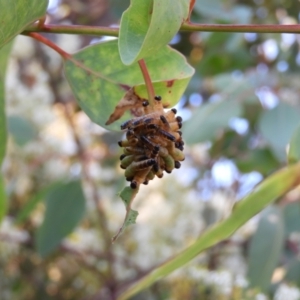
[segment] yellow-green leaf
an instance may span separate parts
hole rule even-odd
[[[101,126],[111,130],[120,130],[120,124],[130,118],[129,114],[125,115],[118,121],[108,126],[105,123],[117,104],[123,97],[129,88],[134,87],[135,93],[142,98],[148,98],[144,80],[140,69],[137,62],[128,67],[121,62],[118,51],[117,41],[111,41],[90,46],[73,55],[71,60],[65,61],[65,74],[75,95],[80,106],[93,121]],[[172,106],[176,104],[184,92],[189,81],[195,70],[189,65],[184,57],[178,52],[166,46],[157,51],[156,55],[145,60],[153,83],[156,94],[161,96],[163,103]],[[73,61],[74,58],[79,64]]]

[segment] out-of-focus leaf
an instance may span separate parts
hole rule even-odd
[[[300,159],[300,126],[298,126],[298,127],[294,132],[290,141],[288,153],[288,159],[289,163],[294,163],[299,161]]]
[[[256,86],[251,78],[243,77],[236,77],[229,73],[224,74],[220,74],[213,77],[210,81],[210,83],[215,92],[221,93],[227,97],[231,99],[235,99],[236,98],[246,103],[251,103],[251,104],[260,102],[255,94],[255,90]]]
[[[0,224],[6,212],[7,206],[6,193],[5,188],[4,181],[2,177],[2,175],[0,172]]]
[[[110,7],[111,11],[114,15],[117,20],[120,20],[123,13],[128,7],[130,4],[130,0],[121,0],[123,1],[115,0],[110,0]]]
[[[13,137],[16,143],[21,146],[25,145],[28,142],[33,139],[37,136],[37,131],[35,127],[26,119],[20,116],[15,115],[13,116],[9,116],[7,119],[8,130],[9,132]]]
[[[7,43],[24,29],[28,25],[33,22],[37,20],[45,15],[48,2],[47,0],[14,0],[10,1],[6,0],[0,0],[0,18],[1,22],[0,39],[0,48]]]
[[[102,43],[88,47],[77,53],[73,56],[76,60],[81,62],[93,72],[86,70],[79,67],[70,60],[66,61],[65,68],[66,76],[75,95],[80,106],[91,119],[96,123],[110,130],[120,130],[120,124],[131,117],[127,114],[119,120],[111,125],[107,126],[105,124],[109,116],[114,110],[116,105],[123,97],[126,92],[125,88],[133,87],[136,94],[143,99],[148,98],[144,80],[140,69],[137,63],[127,67],[123,65],[118,54],[117,41],[111,41],[106,43]],[[145,60],[153,83],[156,94],[161,96],[163,103],[172,106],[178,102],[195,70],[187,63],[185,58],[179,53],[169,47],[163,47],[158,51],[154,57]]]
[[[190,261],[203,251],[208,248],[231,236],[235,231],[251,218],[272,202],[297,186],[300,182],[300,162],[294,165],[283,169],[273,174],[256,187],[254,191],[236,204],[231,215],[226,219],[214,225],[207,230],[189,247],[165,263],[156,268],[138,281],[121,295],[117,300],[123,300],[128,299],[142,290],[146,288],[158,280],[166,276]]]
[[[256,232],[251,241],[249,253],[248,272],[248,278],[251,287],[259,288],[262,292],[267,292],[270,286],[272,274],[278,263],[284,241],[284,225],[281,208],[275,206],[271,206],[263,212]]]
[[[262,173],[263,175],[267,175],[269,174],[277,168],[278,168],[280,164],[271,151],[267,148],[263,149],[256,149],[249,151],[243,156],[235,160],[237,166],[241,172],[246,173],[250,172],[255,171]]]
[[[227,101],[222,100],[215,102],[211,102],[199,107],[194,113],[191,119],[184,123],[183,129],[183,133],[184,139],[188,144],[193,144],[210,140],[214,138],[218,132],[228,127],[228,123],[230,118],[240,116],[242,113],[242,108],[240,103],[231,100]]]
[[[284,210],[284,218],[286,234],[288,235],[293,232],[300,232],[300,204],[299,202],[295,202],[293,203],[292,203],[285,205]]]
[[[241,5],[235,5],[230,6],[227,2],[225,6],[224,1],[218,0],[212,0],[208,1],[204,0],[197,0],[194,7],[195,11],[201,14],[204,18],[209,19],[207,18],[221,20],[236,23],[250,23],[252,15],[252,11],[250,7],[245,6]]]
[[[85,211],[85,200],[80,181],[74,181],[69,183],[63,184],[52,189],[46,196],[46,208],[44,220],[37,232],[36,239],[37,250],[40,255],[44,257],[51,253],[60,243],[62,239],[72,232],[84,215]]]
[[[300,260],[298,257],[294,257],[289,263],[287,266],[286,271],[287,271],[284,279],[289,282],[295,282],[299,287],[300,283]]]
[[[17,214],[15,221],[18,225],[19,224],[25,221],[30,215],[35,208],[36,208],[37,204],[44,200],[49,192],[53,189],[55,188],[59,188],[60,187],[62,183],[58,182],[56,182],[50,185],[36,193],[24,206],[21,211]]]
[[[0,167],[1,167],[3,159],[5,155],[6,150],[7,128],[6,123],[5,102],[5,80],[6,68],[9,57],[9,54],[11,49],[12,43],[10,43],[1,49],[0,54]]]
[[[204,55],[202,60],[196,65],[197,73],[203,76],[209,76],[216,75],[221,73],[235,70],[240,69],[244,69],[249,66],[250,66],[252,61],[252,57],[248,54],[247,50],[242,49],[240,47],[234,51],[228,52],[224,52],[224,45],[221,44],[212,48],[207,48]]]
[[[131,0],[131,6],[123,13],[120,26],[119,43],[119,49],[122,62],[126,65],[129,65],[141,59],[156,55],[158,50],[169,43],[173,37],[178,31],[183,21],[187,18],[189,10],[189,0],[179,0],[175,1],[171,0]]]
[[[269,143],[277,157],[282,160],[285,160],[286,154],[286,148],[291,138],[293,133],[296,129],[299,123],[300,118],[300,114],[297,108],[291,106],[285,103],[281,103],[273,109],[263,112],[258,126],[260,131],[263,136]]]

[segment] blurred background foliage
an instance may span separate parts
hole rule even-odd
[[[119,165],[120,150],[116,143],[123,134],[107,131],[92,123],[78,107],[62,73],[62,62],[57,54],[29,38],[21,36],[16,39],[11,56],[7,78],[7,107],[9,138],[8,151],[3,167],[9,201],[8,212],[0,228],[0,300],[28,299],[85,300],[114,299],[121,290],[188,245],[211,224],[228,216],[234,203],[253,189],[256,184],[286,163],[286,147],[300,122],[300,108],[298,76],[300,61],[300,36],[293,34],[279,34],[180,32],[171,42],[172,47],[182,52],[196,69],[196,73],[177,107],[185,122],[183,127],[186,144],[186,159],[181,168],[160,180],[156,179],[148,186],[142,186],[133,208],[139,211],[138,224],[129,228],[113,246],[110,241],[122,222],[126,210],[117,195],[126,183]],[[258,299],[300,299],[300,189],[291,192],[251,220],[230,238],[202,254],[190,264],[131,299]],[[295,24],[299,22],[299,1],[237,0],[197,0],[191,20],[198,23],[216,23]],[[77,24],[99,26],[118,25],[122,12],[130,5],[128,0],[52,0],[49,7],[47,21],[54,24]],[[85,46],[104,39],[87,36],[46,35],[67,52],[73,52]]]

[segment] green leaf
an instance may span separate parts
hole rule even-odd
[[[138,192],[138,191],[136,188],[135,190],[129,187],[126,187],[121,191],[120,196],[125,205],[126,209],[131,202]],[[130,209],[130,212],[125,220],[124,225],[124,229],[130,225],[134,224],[136,223],[136,219],[138,215],[138,212],[134,210]]]
[[[289,263],[287,267],[287,271],[284,280],[290,282],[295,282],[299,287],[300,283],[300,258],[298,257],[294,257]]]
[[[119,39],[119,49],[122,62],[126,65],[129,65],[141,59],[156,55],[158,50],[169,43],[173,37],[178,31],[183,21],[187,18],[189,10],[189,0],[142,0],[131,0],[131,5],[123,14],[121,19]]]
[[[72,232],[84,215],[85,209],[85,200],[81,186],[80,181],[74,181],[69,183],[63,184],[52,189],[46,196],[46,210],[44,220],[37,232],[36,241],[37,250],[40,255],[44,257],[51,253],[60,243],[62,239]]]
[[[0,174],[0,225],[2,221],[2,220],[6,213],[7,207],[6,193],[5,188],[4,182],[1,172]]]
[[[203,0],[197,0],[194,7],[194,10],[202,15],[206,18],[216,19],[230,22],[239,23],[247,23],[251,22],[252,11],[249,7],[242,5],[231,5],[227,2],[219,0],[209,0],[211,1]]]
[[[0,18],[1,22],[0,39],[0,48],[11,40],[17,35],[21,32],[31,23],[37,20],[45,15],[48,3],[48,1],[46,0],[0,0]]]
[[[1,49],[0,54],[0,168],[5,155],[6,149],[6,144],[7,134],[6,123],[5,102],[5,80],[6,68],[8,61],[12,43],[10,43],[3,48]]]
[[[117,233],[112,239],[112,242],[115,242],[118,237],[122,234],[126,227],[128,227],[128,226],[136,223],[137,215],[138,217],[138,212],[134,210],[131,209],[131,205],[133,201],[139,190],[139,188],[135,189],[133,189],[129,187],[126,187],[121,191],[120,196],[126,208],[126,213],[125,218],[123,224]]]
[[[110,114],[114,111],[115,107],[124,95],[126,91],[123,87],[135,87],[135,93],[142,98],[148,98],[143,77],[137,62],[129,67],[124,66],[119,57],[117,45],[117,40],[104,43],[102,43],[88,47],[75,54],[73,58],[84,64],[86,68],[78,67],[78,63],[75,63],[68,59],[65,63],[65,74],[76,97],[80,106],[93,121],[103,127],[112,130],[120,130],[120,124],[131,117],[126,113],[122,118],[111,125],[107,126],[105,124]],[[155,90],[156,94],[162,96],[163,103],[167,103],[171,106],[175,105],[179,100],[195,70],[188,64],[185,58],[178,52],[166,46],[160,49],[153,58],[145,59]]]
[[[300,117],[300,113],[296,108],[289,105],[285,103],[281,103],[273,109],[266,111],[262,113],[261,118],[259,122],[259,129],[264,138],[268,141],[274,152],[277,157],[282,160],[285,160],[286,156],[286,147],[289,142],[291,138],[293,133],[296,129],[299,124]]]
[[[242,113],[242,109],[241,104],[235,101],[229,100],[230,101],[220,100],[222,101],[211,102],[203,105],[198,108],[194,113],[191,119],[184,123],[183,130],[183,136],[185,141],[189,144],[193,144],[206,141],[211,140],[222,130],[225,128],[228,128],[228,123],[230,118],[240,116]]]
[[[209,248],[223,240],[230,237],[234,232],[269,204],[300,184],[300,162],[290,167],[285,168],[273,174],[256,187],[254,191],[236,204],[231,215],[226,219],[214,225],[207,230],[189,247],[149,273],[137,282],[120,296],[117,300],[125,300],[151,285],[156,281],[166,276],[175,270],[181,267],[190,261],[203,251]]]
[[[44,188],[38,192],[30,199],[27,202],[22,209],[17,215],[15,221],[18,225],[19,224],[25,221],[36,207],[38,203],[44,200],[49,192],[55,188],[59,188],[62,184],[61,182],[56,182],[52,184],[51,185]]]
[[[298,201],[296,202],[285,205],[284,210],[284,217],[286,234],[287,236],[293,232],[300,232],[300,204]]]
[[[255,149],[246,152],[246,155],[244,155],[240,158],[236,158],[236,164],[240,171],[244,173],[248,173],[254,171],[256,171],[262,173],[263,175],[267,175],[278,168],[280,164],[274,156],[272,152],[269,148],[265,148],[263,149]]]
[[[28,142],[33,139],[37,136],[37,131],[30,121],[20,116],[15,115],[13,116],[9,116],[7,119],[8,130],[9,132],[13,137],[16,143],[21,146],[25,145]]]
[[[290,141],[288,153],[288,159],[289,163],[295,163],[299,161],[300,161],[300,126],[298,126],[296,130],[294,132]]]
[[[249,253],[248,272],[248,279],[251,287],[259,288],[263,292],[267,292],[270,286],[272,275],[279,261],[284,242],[284,225],[281,208],[272,205],[263,212],[256,232],[251,241]]]

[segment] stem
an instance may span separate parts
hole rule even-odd
[[[145,62],[144,59],[142,59],[138,61],[141,71],[143,75],[147,90],[148,95],[148,99],[150,106],[154,107],[154,100],[155,94],[153,85]]]
[[[272,24],[256,25],[251,25],[219,24],[199,24],[186,22],[182,24],[180,31],[192,31],[215,32],[236,32],[267,33],[300,33],[300,24],[294,25],[276,25]]]
[[[66,59],[70,59],[71,57],[71,55],[70,54],[66,52],[58,46],[48,39],[37,33],[31,32],[27,34],[25,34],[39,41],[48,46],[54,50],[62,56],[62,58]]]
[[[240,32],[263,33],[300,33],[300,24],[294,25],[261,24],[251,24],[247,25],[233,24],[201,24],[186,22],[181,25],[180,31],[188,31],[192,32],[196,31],[211,32]],[[26,29],[22,34],[28,35],[29,33],[34,32],[56,33],[61,34],[82,34],[100,36],[112,36],[117,37],[119,34],[119,28],[115,28],[95,26],[67,25],[44,25],[36,24],[26,28]]]
[[[69,34],[84,34],[88,35],[105,36],[103,35],[109,36],[113,36],[117,37],[119,33],[119,28],[115,28],[96,26],[71,25],[43,25],[42,27],[38,24],[27,27],[25,31],[23,31],[23,34],[27,34],[31,32],[43,32],[48,33]]]

